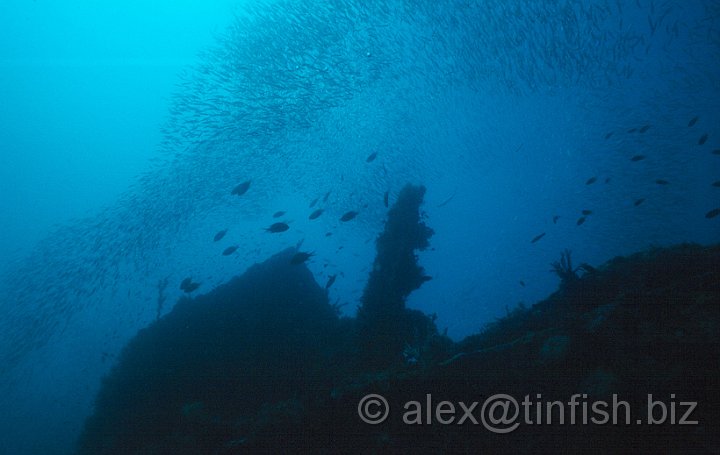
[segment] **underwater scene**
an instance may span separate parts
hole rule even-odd
[[[469,453],[720,453],[720,1],[709,0],[238,0],[118,3],[5,0],[0,6],[0,256],[0,455],[219,455],[265,453]]]

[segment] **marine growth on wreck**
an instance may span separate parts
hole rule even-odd
[[[408,295],[428,279],[415,253],[428,247],[432,231],[420,217],[425,187],[408,185],[401,191],[376,242],[377,253],[356,318],[341,317],[302,260],[296,262],[297,248],[286,249],[205,295],[181,300],[172,311],[140,333],[125,347],[116,366],[105,379],[80,441],[80,454],[151,453],[241,453],[292,448],[302,452],[364,450],[397,452],[411,447],[422,451],[440,447],[453,451],[481,450],[525,452],[528,438],[542,443],[542,448],[570,446],[584,450],[611,450],[621,445],[649,452],[683,448],[710,449],[718,443],[716,432],[704,424],[689,436],[681,426],[637,428],[629,421],[608,429],[600,425],[577,432],[573,426],[541,427],[542,419],[510,435],[451,427],[440,433],[421,427],[431,422],[433,408],[410,419],[405,415],[358,427],[359,421],[367,423],[359,403],[379,392],[392,409],[405,409],[419,397],[443,396],[443,404],[461,400],[486,396],[492,390],[528,399],[527,390],[539,391],[532,397],[564,406],[562,399],[583,400],[586,414],[588,401],[610,403],[620,395],[628,407],[643,408],[649,390],[673,403],[703,403],[690,421],[718,422],[718,356],[709,347],[720,344],[720,248],[685,245],[617,258],[597,268],[586,265],[573,269],[569,249],[552,266],[562,281],[557,293],[531,307],[520,306],[479,333],[456,343],[438,333],[433,318],[405,306]],[[561,416],[547,413],[546,424]]]

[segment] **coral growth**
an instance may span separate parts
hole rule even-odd
[[[551,272],[553,272],[560,277],[562,285],[566,286],[576,282],[580,276],[577,272],[582,270],[583,274],[594,273],[598,270],[586,263],[583,263],[575,269],[572,265],[571,252],[568,248],[561,252],[561,256],[559,261],[554,261],[551,265],[552,267]]]
[[[410,310],[405,307],[405,300],[410,293],[421,286],[429,278],[417,261],[416,251],[426,249],[433,232],[421,219],[420,208],[425,192],[425,187],[408,185],[401,191],[395,204],[389,211],[384,231],[378,238],[376,244],[377,253],[370,276],[362,297],[362,304],[358,311],[359,339],[363,357],[369,366],[382,368],[402,360],[405,346],[410,345],[417,346],[431,342],[437,335],[435,326],[432,320],[421,312]]]
[[[577,273],[580,268],[572,268],[571,252],[568,248],[561,252],[561,256],[559,261],[555,261],[551,263],[552,269],[551,271],[557,274],[563,284],[567,284],[575,282],[579,277]]]

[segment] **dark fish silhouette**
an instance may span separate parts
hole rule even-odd
[[[289,229],[289,225],[283,222],[276,222],[278,223],[274,223],[267,228],[265,228],[266,233],[267,232],[274,233],[278,233],[286,231]]]
[[[298,265],[303,263],[312,256],[315,254],[313,252],[307,253],[309,252],[298,252],[290,259],[290,264],[294,265]]]
[[[706,213],[705,218],[710,219],[711,219],[719,215],[720,215],[720,208],[716,208]]]
[[[180,284],[180,289],[186,292],[192,292],[191,287],[193,283],[191,277],[186,277],[188,278],[183,279]]]
[[[613,134],[613,132],[608,132],[605,136],[605,138],[606,140],[610,138]]]
[[[635,133],[637,130],[637,128],[632,128],[627,131],[629,133]]]
[[[323,198],[323,202],[327,202],[328,198],[331,193],[329,190],[328,192],[326,192]]]
[[[608,184],[611,180],[610,176],[609,178],[608,176],[605,180],[605,184]]]
[[[246,193],[250,186],[251,182],[251,181],[248,180],[238,185],[232,190],[231,194],[241,196]]]
[[[337,275],[330,275],[327,282],[325,286],[325,289],[329,289],[334,283],[336,279]]]
[[[282,216],[287,212],[284,211],[278,211],[273,214],[273,218],[278,218]]]
[[[669,184],[669,181],[662,179],[656,179],[655,182],[656,184],[661,185],[665,185]]]
[[[216,242],[220,240],[226,235],[227,231],[227,229],[223,230],[222,230],[216,233],[214,237],[214,241]]]
[[[586,221],[586,218],[587,217],[583,216],[579,218],[576,223],[579,227],[581,225]]]
[[[387,190],[384,194],[383,199],[384,205],[386,208],[389,207],[389,193]]]
[[[375,160],[377,156],[377,152],[373,152],[366,158],[366,162],[369,163]]]
[[[535,236],[531,241],[531,243],[535,243],[545,236],[546,233],[544,232],[540,234]]]
[[[439,208],[444,206],[448,204],[455,196],[457,192],[456,190],[452,195],[445,200],[436,206]]]
[[[557,215],[554,215],[552,219],[554,224],[556,224],[558,220],[561,217]]]
[[[346,222],[351,220],[355,218],[358,214],[358,212],[356,211],[349,211],[342,215],[342,217],[340,219],[341,222]]]
[[[720,155],[720,149],[716,149],[711,152],[711,153],[715,155]]]
[[[646,158],[644,155],[636,155],[631,158],[631,161],[635,162],[643,160]]]
[[[201,283],[197,283],[193,282],[192,281],[191,277],[186,277],[188,278],[183,279],[180,285],[180,289],[187,293],[191,293],[199,287]]]
[[[332,236],[332,232],[326,232],[325,235],[325,237],[328,237]]]
[[[234,253],[238,248],[238,246],[230,246],[225,249],[222,254],[225,256],[228,256]]]
[[[315,206],[319,199],[320,198],[317,198],[315,199],[310,203],[309,208],[311,208]]]
[[[712,185],[714,187],[720,187],[720,180],[713,182]]]
[[[638,130],[639,133],[644,133],[652,126],[648,124],[649,125],[645,125]]]
[[[687,126],[690,127],[694,126],[699,119],[699,117],[698,116],[694,116],[689,122]]]
[[[519,283],[522,287],[525,287],[525,282],[522,280],[520,280]]]
[[[700,137],[698,141],[698,145],[704,145],[708,138],[708,134],[706,133]]]
[[[581,214],[586,216],[588,215],[592,215],[590,214],[594,213],[590,210],[584,209],[586,210],[582,210]]]
[[[634,201],[634,206],[636,207],[642,204],[645,200],[645,198],[640,198]]]
[[[309,219],[312,220],[316,219],[325,211],[322,209],[316,209],[316,210],[312,212],[309,216]]]
[[[586,185],[589,185],[595,183],[597,181],[597,177],[591,177],[586,181]]]

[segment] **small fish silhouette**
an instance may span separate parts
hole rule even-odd
[[[247,192],[250,186],[251,182],[251,181],[248,180],[238,185],[232,190],[231,194],[241,196]]]
[[[341,222],[346,222],[351,220],[355,218],[358,214],[358,212],[356,211],[349,211],[342,215],[342,217],[340,219]]]

